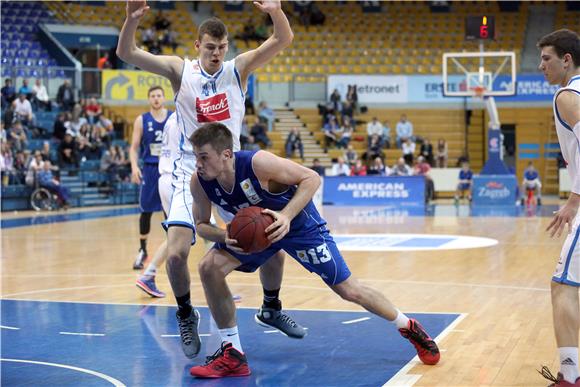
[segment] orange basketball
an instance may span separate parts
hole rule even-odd
[[[274,222],[273,217],[267,214],[262,214],[262,208],[254,206],[239,210],[232,221],[228,226],[229,237],[238,241],[239,246],[247,253],[257,253],[262,251],[269,247],[271,243],[266,234],[265,229]]]

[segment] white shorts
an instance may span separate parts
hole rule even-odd
[[[172,184],[172,178],[171,174],[162,174],[159,179],[158,186],[160,199],[161,199],[162,208],[166,216],[169,214],[170,205],[174,190]]]
[[[166,221],[163,223],[166,229],[171,226],[178,226],[187,227],[193,230],[194,236],[192,243],[195,244],[195,224],[192,211],[193,201],[190,189],[190,183],[191,177],[195,170],[195,156],[182,154],[179,159],[174,162],[175,168],[171,175],[171,184],[173,189]]]
[[[568,234],[563,246],[552,280],[559,283],[580,287],[580,244],[579,240],[580,234],[580,215],[577,215],[573,223],[572,231]]]

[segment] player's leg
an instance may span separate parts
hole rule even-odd
[[[141,212],[139,221],[140,237],[140,246],[139,253],[133,265],[133,269],[143,269],[144,263],[148,256],[147,247],[147,238],[151,228],[151,221],[152,213],[161,210],[161,202],[159,197],[158,186],[159,173],[157,164],[144,164],[142,171],[142,183],[140,189],[140,196],[139,200]]]
[[[535,182],[535,193],[536,197],[537,205],[541,205],[541,195],[542,185],[539,179],[536,179]]]
[[[140,243],[138,254],[133,264],[133,270],[141,270],[144,266],[144,262],[148,259],[147,244],[147,238],[150,231],[150,227],[152,212],[141,212],[139,219],[139,225],[140,235],[139,239]]]
[[[287,313],[282,310],[282,303],[279,298],[283,274],[285,257],[285,253],[280,250],[263,264],[260,268],[260,278],[263,288],[264,297],[262,306],[254,317],[258,324],[276,329],[290,338],[302,339],[307,333],[306,329],[294,321]]]
[[[207,303],[218,328],[222,344],[213,356],[209,358],[205,365],[191,367],[190,372],[191,376],[206,378],[215,378],[229,376],[247,376],[251,373],[241,345],[236,318],[236,310],[232,295],[226,281],[226,276],[241,265],[240,261],[225,251],[213,247],[207,252],[198,265],[199,272]]]

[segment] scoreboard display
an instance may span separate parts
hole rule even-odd
[[[466,25],[465,40],[493,40],[495,37],[495,21],[494,16],[468,16],[466,19]]]

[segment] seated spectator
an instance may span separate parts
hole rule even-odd
[[[374,175],[387,176],[391,173],[389,168],[384,166],[382,159],[379,157],[375,157],[372,164],[370,166],[367,170],[367,175]]]
[[[253,97],[248,94],[246,97],[244,102],[245,106],[245,114],[248,115],[255,115],[255,108],[253,100]]]
[[[52,173],[51,169],[51,165],[50,161],[46,161],[41,169],[38,173],[38,180],[41,187],[45,188],[54,193],[58,196],[60,203],[65,209],[68,208],[68,202],[70,195],[69,190],[65,187],[61,185],[59,181],[55,179]]]
[[[28,138],[27,133],[21,121],[15,120],[8,132],[8,140],[12,145],[13,149],[17,151],[22,151],[28,147]]]
[[[335,116],[331,115],[327,123],[323,125],[323,130],[325,137],[325,142],[324,144],[325,148],[325,152],[329,147],[330,145],[337,142],[337,137],[339,130],[339,126]]]
[[[345,125],[341,128],[340,135],[340,136],[336,144],[339,149],[347,148],[352,138],[353,132],[354,134],[354,129],[348,118],[345,121]]]
[[[69,113],[60,112],[62,113],[59,113],[54,123],[53,128],[53,137],[61,141],[64,139],[65,134],[67,130],[66,126],[67,116]]]
[[[71,168],[78,168],[79,163],[76,146],[72,135],[67,131],[62,142],[60,144],[58,149],[59,165],[60,169]]]
[[[58,161],[55,157],[55,156],[51,151],[50,145],[51,145],[49,141],[43,141],[43,146],[40,152],[42,157],[43,161],[50,161],[53,166],[55,166]]]
[[[248,138],[248,140],[243,149],[249,151],[256,151],[261,149],[259,145],[255,142],[255,140],[254,136],[250,135]]]
[[[169,28],[171,26],[171,22],[163,15],[162,10],[158,10],[157,15],[156,13],[155,19],[153,24],[156,30],[159,31],[165,30]]]
[[[116,182],[120,181],[119,172],[119,166],[117,153],[117,149],[112,145],[102,154],[100,162],[100,171],[106,173],[108,177],[107,185],[112,189]]]
[[[415,150],[416,148],[416,144],[410,138],[406,138],[405,142],[402,145],[402,149],[403,157],[406,162],[409,166],[413,165],[414,155]]]
[[[368,164],[368,162],[376,157],[379,157],[384,158],[384,154],[382,151],[382,149],[378,135],[374,134],[371,138],[367,148],[367,151],[363,154],[363,158]]]
[[[11,148],[7,142],[0,142],[0,170],[2,178],[2,185],[6,186],[10,184],[14,184],[15,177],[14,160]]]
[[[82,116],[82,108],[80,104],[76,104],[73,109],[72,116],[71,120],[65,123],[65,127],[67,128],[67,132],[71,134],[75,138],[79,136],[81,128],[88,123],[87,119]]]
[[[33,186],[37,177],[38,172],[42,169],[45,163],[42,158],[41,152],[37,150],[34,154],[34,157],[30,161],[28,165],[25,180],[26,185]]]
[[[17,94],[21,94],[25,95],[26,99],[31,100],[33,95],[33,92],[28,83],[28,81],[27,79],[23,79],[22,81],[22,85],[19,90]]]
[[[424,137],[423,142],[420,147],[420,155],[424,157],[426,162],[432,167],[434,162],[433,147],[428,138]]]
[[[429,204],[429,201],[434,199],[434,183],[432,179],[429,174],[431,167],[426,160],[424,156],[418,156],[417,163],[414,168],[414,174],[420,176],[424,176],[425,180],[425,202]]]
[[[321,176],[324,177],[325,175],[325,169],[321,164],[319,159],[318,158],[314,158],[316,159],[313,159],[313,164],[310,168],[318,173],[320,177]]]
[[[92,125],[97,123],[96,122],[100,119],[99,118],[102,114],[102,109],[101,105],[97,102],[96,98],[92,97],[94,98],[90,98],[88,102],[84,108],[84,113],[86,116],[87,121]],[[73,115],[74,117],[74,112]]]
[[[271,132],[273,129],[273,125],[275,121],[275,113],[272,109],[268,107],[265,101],[261,101],[259,105],[258,110],[258,116],[266,122],[267,122],[268,128],[268,132]]]
[[[351,167],[355,165],[357,160],[359,159],[358,154],[353,148],[352,144],[349,144],[344,154],[344,158],[349,165]]]
[[[167,29],[163,34],[161,38],[161,45],[164,46],[171,47],[173,52],[174,54],[179,44],[177,41],[177,37],[176,32],[170,29]]]
[[[373,135],[377,135],[380,146],[382,146],[382,139],[381,137],[383,133],[383,127],[376,117],[373,117],[371,121],[367,123],[367,128],[366,126],[367,134],[367,140],[369,144]]]
[[[52,105],[48,95],[46,87],[42,83],[40,79],[37,79],[33,88],[33,96],[32,103],[36,110],[41,107],[46,111],[52,111]]]
[[[144,45],[147,49],[149,52],[151,44],[156,40],[155,37],[155,33],[153,29],[154,28],[149,27],[145,29],[144,29],[141,35],[142,45]]]
[[[385,120],[383,125],[382,134],[382,138],[383,146],[390,149],[391,145],[391,130],[390,125],[388,120]]]
[[[364,165],[360,159],[358,159],[355,164],[355,165],[351,167],[350,174],[350,176],[366,176],[367,174],[367,170],[366,165]]]
[[[539,176],[538,172],[535,168],[532,162],[529,162],[527,167],[524,172],[524,175],[521,187],[521,194],[520,196],[521,200],[521,204],[523,207],[526,203],[526,196],[528,191],[533,191],[535,196],[537,200],[537,205],[540,206],[541,204],[541,193],[542,185]]]
[[[299,152],[300,157],[304,162],[304,152],[303,145],[301,140],[300,133],[297,127],[293,127],[290,131],[286,140],[285,146],[286,156],[287,158],[291,158],[296,150],[300,151]]]
[[[12,104],[14,115],[14,119],[21,121],[24,126],[29,127],[33,124],[33,115],[31,103],[26,98],[25,94],[20,93],[18,98],[14,100]]]
[[[333,164],[332,167],[332,176],[349,176],[350,172],[350,168],[349,168],[348,164],[345,163],[343,158],[339,157],[337,160],[337,163]]]
[[[406,164],[406,163],[403,157],[400,157],[397,161],[397,162],[393,167],[391,170],[391,175],[394,176],[408,176],[412,175],[412,170],[410,166]]]
[[[411,122],[407,120],[406,114],[402,114],[400,120],[396,126],[396,135],[397,135],[396,139],[397,147],[401,149],[401,144],[405,142],[408,139],[415,140],[413,133],[413,126]]]
[[[448,154],[448,146],[446,141],[442,138],[441,137],[438,141],[437,146],[437,156],[436,154],[437,166],[439,168],[447,168]]]
[[[25,178],[27,171],[28,163],[29,165],[30,151],[29,150],[23,151],[17,151],[14,160],[14,166],[15,174],[17,178],[16,184],[21,184],[25,183]]]
[[[6,77],[5,82],[5,86],[0,89],[1,97],[1,106],[4,110],[7,106],[11,106],[12,102],[16,99],[16,91],[14,87],[12,85],[12,80]]]
[[[265,126],[263,125],[258,117],[257,118],[256,116],[254,125],[251,127],[250,134],[254,137],[254,141],[263,143],[265,147],[269,148],[271,146],[271,142],[267,135]]]
[[[57,98],[56,100],[58,105],[60,106],[61,110],[67,111],[71,111],[75,105],[75,101],[74,90],[70,84],[69,80],[64,80],[64,82],[59,88],[57,94]]]
[[[461,169],[459,173],[459,182],[457,186],[457,190],[454,198],[456,205],[459,201],[459,199],[464,197],[465,193],[467,193],[467,197],[470,202],[472,198],[472,191],[473,173],[470,169],[468,161],[461,164]]]

